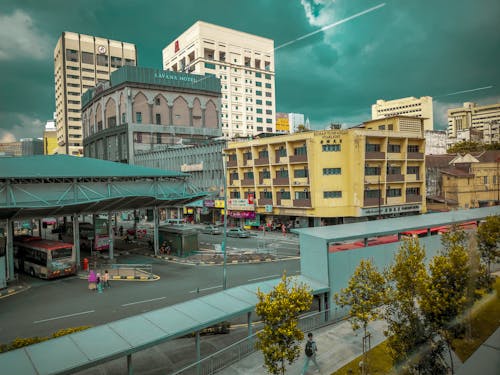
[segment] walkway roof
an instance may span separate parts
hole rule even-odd
[[[291,230],[301,235],[307,235],[329,241],[343,241],[362,237],[367,238],[397,233],[404,231],[431,228],[437,226],[448,225],[458,221],[464,222],[471,221],[486,217],[492,215],[500,215],[500,206],[493,206],[466,210],[462,210],[439,213],[426,214],[415,216],[409,216],[379,220],[339,225],[298,229]]]
[[[17,219],[35,217],[59,216],[75,214],[105,213],[149,207],[172,205],[181,205],[201,199],[207,195],[185,180],[189,174],[118,163],[102,160],[61,155],[0,158],[0,219]]]
[[[8,369],[13,374],[35,375],[44,374],[68,374],[142,350],[205,328],[215,324],[253,311],[258,300],[256,294],[257,289],[267,293],[279,283],[280,278],[267,281],[240,286],[174,305],[116,321],[107,324],[12,351],[0,354],[0,369]],[[311,289],[313,294],[328,292],[328,287],[303,276],[296,276],[292,278],[299,283],[303,283]]]

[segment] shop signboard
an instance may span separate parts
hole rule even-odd
[[[236,218],[251,219],[255,219],[256,215],[254,211],[229,211],[229,216]]]
[[[213,200],[204,200],[204,206],[207,207],[214,207],[215,205],[215,201]]]
[[[224,200],[220,199],[216,200],[215,199],[214,206],[216,208],[224,208]]]
[[[253,219],[248,219],[245,221],[245,225],[248,226],[256,227],[260,226],[260,215],[255,215],[257,216]]]
[[[229,210],[242,211],[255,211],[255,207],[253,203],[253,197],[251,205],[249,202],[250,199],[239,199],[234,198],[236,199],[229,199],[228,202],[228,208]]]

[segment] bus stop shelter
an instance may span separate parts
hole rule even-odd
[[[182,205],[198,200],[206,195],[186,180],[189,174],[130,165],[95,159],[62,155],[49,156],[13,157],[0,158],[0,226],[3,230],[5,239],[5,255],[0,251],[0,280],[4,271],[4,279],[14,280],[13,239],[13,222],[20,219],[65,216],[72,216],[74,239],[77,266],[80,262],[78,216],[84,214],[107,213],[110,220],[113,212],[143,208],[154,208],[154,240],[155,252],[158,252],[158,207],[173,205]],[[110,245],[110,257],[113,258],[113,244],[111,240]],[[112,238],[113,225],[108,225],[110,238]]]

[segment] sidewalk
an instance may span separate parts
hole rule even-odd
[[[10,285],[9,286],[5,288],[0,290],[0,299],[4,298],[5,297],[11,296],[21,292],[27,290],[31,287],[30,286],[22,282],[17,282],[17,283]]]
[[[313,331],[314,337],[318,347],[317,359],[320,366],[322,374],[330,374],[356,358],[362,354],[362,330],[353,331],[351,325],[347,320],[342,322]],[[256,352],[217,374],[224,375],[263,374],[267,372],[263,366],[264,361],[261,352]],[[369,331],[371,334],[371,346],[372,348],[386,339],[383,333],[385,326],[384,321],[376,321],[369,324]],[[294,375],[301,374],[304,362],[304,346],[306,341],[301,342],[301,356],[297,361],[290,366],[287,366],[287,374]],[[311,374],[315,373],[315,366],[311,362],[307,373]]]

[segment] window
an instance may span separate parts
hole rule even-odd
[[[262,105],[262,100],[261,99],[257,99],[256,102],[256,104],[261,105]]]
[[[238,180],[239,178],[238,173],[236,172],[232,172],[230,175],[230,179],[231,181],[234,180]]]
[[[380,145],[378,144],[371,144],[367,143],[365,147],[365,151],[368,152],[380,152]]]
[[[256,130],[259,131],[263,131],[263,127],[262,126],[258,126]]]
[[[386,193],[387,197],[401,197],[401,188],[389,188]]]
[[[341,173],[341,168],[323,168],[323,175],[340,175]]]
[[[381,168],[379,167],[365,167],[365,175],[368,176],[380,176],[381,172]]]
[[[267,179],[271,178],[271,176],[270,171],[269,171],[265,170],[267,171],[263,171],[260,173],[260,177],[263,179]]]
[[[255,74],[256,78],[261,78],[262,76],[262,74],[257,72]]]
[[[118,68],[122,66],[122,58],[120,57],[111,56],[111,66],[114,68]]]
[[[342,192],[340,191],[324,191],[323,194],[325,199],[332,198],[342,198]]]
[[[294,170],[294,177],[297,178],[304,178],[308,177],[308,169],[306,168],[302,169],[298,169]]]
[[[230,193],[230,197],[234,199],[239,199],[240,197],[240,192],[236,191]]]
[[[278,151],[278,156],[281,157],[285,157],[287,156],[286,149],[283,147],[281,147]]]
[[[419,176],[419,168],[421,167],[417,166],[407,166],[407,174],[414,174],[418,176]]]
[[[156,119],[156,123],[157,125],[161,125],[161,114],[158,113],[155,115]]]
[[[272,106],[272,101],[266,101],[266,105],[271,106]]]
[[[267,127],[266,130],[268,132],[272,132],[273,131],[272,127]]]
[[[322,145],[322,151],[325,152],[337,152],[341,151],[341,145],[339,144],[325,144],[327,145]]]
[[[303,199],[310,199],[310,193],[307,191],[299,191],[295,192],[295,198],[296,200]]]
[[[307,153],[307,148],[305,145],[300,147],[294,148],[294,154],[295,156],[300,155],[306,155]]]
[[[262,91],[256,90],[256,95],[261,96],[262,96]]]
[[[122,123],[123,125],[126,121],[126,113],[122,113]]]
[[[291,195],[290,197],[290,192],[288,191],[283,191],[278,193],[277,194],[277,198],[280,199],[290,199]]]
[[[248,152],[243,153],[243,156],[244,160],[251,160],[252,158],[252,153],[250,151],[246,151]]]
[[[259,159],[266,158],[268,158],[268,152],[267,150],[263,150],[258,152]]]
[[[266,119],[266,123],[271,124],[272,124],[272,119],[268,119],[270,118]]]
[[[401,146],[398,144],[388,144],[388,153],[400,153],[401,151]]]
[[[265,74],[265,78],[267,79],[271,79],[271,75],[269,74]]]
[[[254,175],[253,172],[244,172],[243,177],[245,179],[254,179]]]
[[[159,106],[160,104],[160,98],[155,98],[155,105]]]
[[[272,110],[266,110],[266,114],[268,115],[272,115]]]
[[[484,176],[483,178],[483,182],[485,185],[488,184],[488,176]]]
[[[408,145],[407,150],[407,152],[412,153],[418,153],[419,151],[419,146],[417,145]]]
[[[136,123],[140,123],[138,124],[142,123],[142,113],[140,112],[136,112]]]
[[[380,190],[365,190],[364,193],[364,197],[367,198],[379,198],[380,196]]]
[[[263,121],[264,120],[260,117],[257,117],[256,119],[257,123],[262,123]]]
[[[385,130],[385,125],[379,125],[378,128],[380,130]]]
[[[272,87],[270,83],[266,83],[265,86],[266,88],[271,89]]]
[[[96,64],[100,66],[108,66],[108,56],[106,55],[97,55]],[[107,75],[107,72],[106,73]]]
[[[401,167],[399,166],[387,166],[387,174],[390,175],[401,175]]]
[[[257,87],[262,87],[262,82],[258,81],[256,81],[255,84]]]
[[[263,113],[263,110],[261,108],[257,108],[256,111],[256,113],[261,114]]]
[[[93,65],[94,63],[94,55],[93,53],[85,52],[81,52],[81,59],[82,63],[91,64]]]
[[[406,189],[406,195],[420,195],[420,188],[418,187],[411,187]]]
[[[288,170],[283,170],[285,169],[276,171],[276,178],[287,178],[289,177]]]
[[[266,92],[265,95],[267,97],[272,97],[272,94],[270,92]]]
[[[272,192],[268,191],[265,191],[260,193],[260,198],[263,199],[272,199]]]

